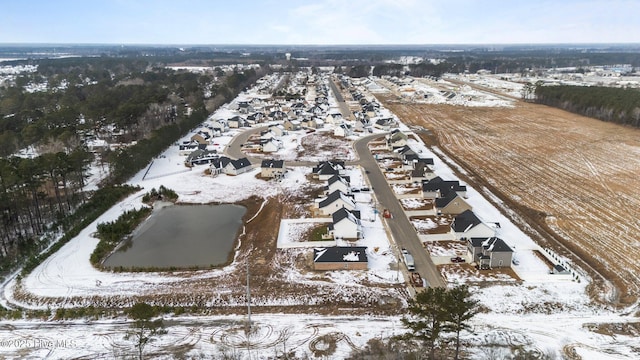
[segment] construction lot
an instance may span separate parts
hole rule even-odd
[[[640,263],[640,221],[636,216],[640,211],[640,130],[603,122],[544,106],[519,102],[513,107],[470,107],[435,104],[418,104],[399,99],[395,94],[375,94],[380,101],[406,124],[413,127],[426,144],[437,147],[462,167],[460,177],[478,189],[485,189],[495,194],[531,226],[528,230],[542,245],[553,248],[589,272],[594,279],[590,293],[594,298],[628,304],[633,303],[640,293]]]

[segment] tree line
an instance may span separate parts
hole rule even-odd
[[[1,216],[0,237],[0,263],[11,262],[19,253],[28,253],[38,247],[38,238],[48,230],[52,230],[52,224],[65,225],[65,218],[87,199],[83,190],[87,175],[87,167],[92,155],[79,148],[69,153],[61,152],[44,154],[33,159],[14,157],[6,159],[0,157],[0,212]]]
[[[536,86],[535,91],[535,100],[538,103],[560,108],[575,113],[609,122],[637,127],[640,127],[640,90],[636,89],[630,89],[594,86],[595,87],[569,86],[564,85],[562,86]]]
[[[107,123],[125,129],[125,141],[138,140],[135,145],[96,154],[110,167],[109,177],[99,186],[108,188],[125,181],[147,165],[158,154],[207,118],[207,111],[203,99],[203,90],[208,87],[216,100],[215,107],[230,100],[264,74],[266,70],[235,72],[226,76],[214,87],[213,76],[174,71],[163,68],[151,68],[148,60],[108,59],[64,59],[59,64],[52,60],[42,60],[38,73],[24,74],[16,80],[16,85],[0,89],[0,270],[8,270],[27,257],[30,263],[36,263],[41,258],[36,254],[50,243],[51,235],[61,230],[68,231],[83,219],[75,221],[76,213],[96,195],[85,192],[89,166],[94,157],[83,142],[88,133],[101,131]],[[76,85],[57,90],[29,93],[19,86],[42,77],[51,80],[68,77],[81,79]],[[29,145],[36,145],[42,154],[33,158],[8,156]],[[176,111],[176,106],[184,107],[187,102],[193,111],[188,115],[182,111]],[[89,76],[95,76],[100,81],[85,82]]]

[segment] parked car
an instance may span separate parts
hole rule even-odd
[[[449,260],[453,263],[463,263],[467,261],[463,258],[459,256],[455,256],[457,257],[453,257]]]

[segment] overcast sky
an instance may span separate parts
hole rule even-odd
[[[499,44],[508,43],[640,43],[640,0],[312,0],[23,0],[3,0],[0,6],[0,43],[93,43],[126,44]]]

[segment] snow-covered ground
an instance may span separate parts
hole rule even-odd
[[[500,223],[499,236],[512,247],[520,264],[512,268],[522,281],[498,277],[482,286],[475,284],[479,278],[446,270],[450,283],[472,283],[474,296],[486,311],[473,319],[473,333],[465,333],[464,338],[471,346],[473,358],[486,358],[489,344],[505,345],[491,351],[504,351],[515,346],[558,354],[565,348],[587,359],[614,359],[633,358],[640,341],[625,335],[601,335],[590,330],[588,324],[635,321],[635,318],[590,303],[585,291],[589,279],[581,274],[580,281],[561,280],[549,274],[547,265],[533,253],[541,248],[472,187],[467,187],[468,201],[483,221]],[[169,287],[179,284],[185,276],[205,279],[220,276],[235,269],[236,263],[221,269],[171,273],[112,273],[96,270],[89,262],[89,256],[98,242],[93,236],[97,223],[114,220],[124,211],[142,206],[141,197],[145,192],[163,185],[176,191],[182,203],[234,202],[255,195],[268,198],[282,192],[296,193],[306,181],[309,167],[293,167],[277,185],[257,178],[258,169],[239,176],[204,176],[205,166],[196,166],[190,170],[184,166],[184,158],[173,145],[129,181],[144,188],[112,208],[29,274],[20,283],[22,288],[37,297],[70,299],[97,296],[129,296],[153,293],[158,286]],[[322,340],[327,334],[336,340],[336,349],[324,354],[326,358],[345,358],[352,349],[362,348],[370,338],[386,337],[404,332],[398,317],[358,317],[348,316],[326,317],[298,314],[263,314],[251,316],[255,330],[248,340],[241,328],[246,318],[241,316],[196,317],[178,316],[170,317],[175,323],[159,341],[149,346],[149,351],[176,351],[182,345],[189,356],[220,354],[225,351],[232,352],[240,358],[273,358],[284,349],[314,356],[329,348]],[[127,328],[118,320],[103,319],[95,322],[4,321],[0,323],[0,355],[24,358],[74,358],[119,358],[132,349],[131,341],[122,340]],[[371,194],[359,193],[356,198],[358,209],[362,211],[364,239],[357,244],[369,247],[370,270],[367,275],[372,281],[394,283],[402,280],[390,265],[394,260],[382,220],[370,206]],[[429,150],[412,136],[411,146],[434,158],[436,174],[447,180],[456,179],[454,172],[447,164],[454,164],[437,149]],[[22,302],[15,298],[15,279],[3,287],[4,305],[16,304],[29,308],[47,309],[47,302]],[[307,228],[286,223],[281,230],[281,241],[294,243]],[[290,137],[296,146],[287,146],[277,155],[288,160],[295,160],[301,133]],[[337,271],[331,275],[332,281],[347,284],[359,276],[347,271]],[[353,184],[365,185],[363,175],[357,166],[348,171]],[[221,151],[238,129],[216,139],[216,145]],[[212,118],[226,118],[235,113],[222,107]],[[10,347],[8,339],[24,340]],[[292,281],[307,281],[298,275],[291,277]],[[172,353],[164,352],[164,358],[172,358]],[[403,124],[402,131],[410,132]]]
[[[409,100],[416,103],[433,104],[446,104],[458,106],[477,107],[513,107],[514,103],[512,99],[482,91],[477,90],[465,84],[459,85],[449,81],[444,78],[436,81],[423,78],[388,79],[374,78],[372,80],[376,85],[369,85],[368,88],[372,89],[376,92],[386,92],[390,91],[403,99]]]

